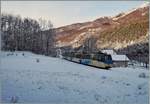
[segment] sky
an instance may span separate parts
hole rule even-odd
[[[114,16],[121,12],[125,12],[132,9],[137,7],[143,4],[145,2],[143,1],[1,1],[1,9],[2,13],[9,13],[15,15],[19,15],[24,18],[25,17],[27,17],[38,20],[40,18],[47,20],[51,20],[52,24],[53,22],[54,27],[58,27],[71,24],[74,23],[78,23],[95,20],[96,19],[100,17],[107,16]]]

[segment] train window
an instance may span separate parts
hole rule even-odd
[[[89,55],[83,55],[83,59],[90,59],[92,57]]]
[[[106,54],[100,53],[99,53],[98,57],[98,61],[106,62],[104,61],[108,60],[108,56]]]
[[[108,59],[108,56],[105,56],[105,61],[109,60]]]
[[[82,54],[76,54],[75,57],[77,58],[81,58],[82,56]]]
[[[101,61],[105,61],[105,56],[103,54],[101,57]]]
[[[96,60],[100,61],[104,61],[104,55],[103,54],[99,54],[98,57],[98,59]]]
[[[92,59],[94,60],[98,60],[98,55],[93,55]]]
[[[108,60],[112,60],[112,59],[111,55],[108,55]]]

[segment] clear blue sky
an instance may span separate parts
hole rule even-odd
[[[144,3],[144,1],[1,1],[1,11],[7,13],[16,14],[14,15],[19,15],[22,17],[29,17],[38,20],[40,17],[47,20],[51,20],[54,25],[54,27],[57,27],[74,23],[79,22],[91,21],[102,16],[114,16],[119,13],[121,12],[125,12],[132,9],[137,7]]]

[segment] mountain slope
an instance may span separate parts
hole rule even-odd
[[[148,4],[145,5],[140,7],[132,10],[126,13],[121,13],[114,17],[102,17],[97,19],[93,21],[82,23],[78,23],[61,27],[57,28],[56,31],[57,36],[56,38],[58,47],[67,46],[71,46],[74,48],[82,46],[88,38],[92,37],[96,37],[97,41],[95,42],[98,49],[103,48],[113,48],[117,49],[126,47],[129,45],[135,44],[141,42],[146,41],[148,40],[148,36],[149,16],[149,8]]]

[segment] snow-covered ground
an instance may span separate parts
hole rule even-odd
[[[0,81],[1,93],[1,102],[5,102],[7,103],[11,102],[28,103],[45,103],[52,104],[57,103],[63,104],[61,103],[88,104],[148,104],[149,94],[148,84],[149,76],[149,70],[142,68],[135,68],[137,67],[131,68],[113,68],[110,70],[105,70],[91,67],[78,64],[61,59],[48,57],[40,55],[36,55],[28,52],[24,52],[24,57],[22,54],[23,52],[15,52],[14,54],[10,54],[10,52],[1,52],[0,78],[1,82]]]

